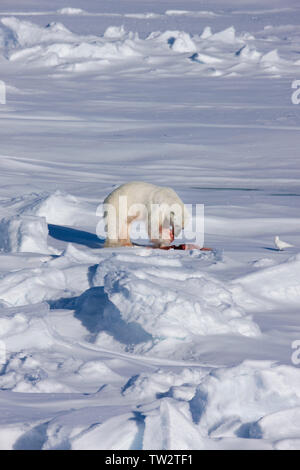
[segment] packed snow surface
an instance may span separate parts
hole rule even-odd
[[[102,2],[74,0],[69,4],[45,0],[20,9],[20,2],[4,0],[1,4],[0,19],[1,104],[0,209],[0,449],[300,449],[300,314],[299,115],[297,82],[300,77],[298,2],[287,0],[284,8],[277,2],[220,2],[202,2],[170,0],[149,3],[132,0]],[[139,180],[172,187],[187,204],[205,204],[205,245],[213,250],[154,250],[145,245],[114,249],[103,247],[104,239],[98,237],[104,198],[121,183]],[[280,251],[274,243],[275,235],[293,245]]]

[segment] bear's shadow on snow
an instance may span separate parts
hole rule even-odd
[[[86,246],[90,248],[101,248],[106,240],[100,238],[96,235],[85,231],[63,226],[51,224],[48,224],[48,231],[50,236],[58,240],[70,243],[74,243]]]
[[[69,309],[74,310],[74,314],[75,318],[79,319],[83,325],[91,334],[90,341],[92,341],[96,338],[97,334],[103,331],[111,335],[117,341],[127,346],[128,350],[134,345],[152,340],[152,336],[147,332],[136,322],[127,322],[122,319],[120,312],[114,304],[109,299],[103,287],[92,287],[78,297],[68,298],[63,298],[52,301],[47,301],[51,309]]]

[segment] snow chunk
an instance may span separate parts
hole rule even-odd
[[[244,46],[235,53],[235,55],[240,57],[243,60],[252,60],[256,61],[260,59],[262,55],[262,54],[257,51],[255,47],[252,47],[247,45],[245,46]]]
[[[104,33],[104,37],[106,38],[115,39],[119,39],[123,38],[126,34],[126,32],[123,25],[119,27],[117,26],[109,26]]]
[[[189,418],[188,412],[185,410],[186,406],[180,406],[173,400],[165,398],[161,401],[159,412],[149,414],[145,420],[145,429],[143,443],[143,449],[167,449],[178,450],[182,449],[186,450],[201,449],[205,449],[205,441],[202,436],[200,430]]]
[[[188,33],[181,32],[177,37],[172,44],[172,49],[173,51],[181,53],[194,52],[198,49]]]
[[[53,253],[57,254],[56,250],[48,247],[47,242],[48,232],[48,228],[45,217],[28,216],[16,216],[2,219],[0,222],[0,250],[7,252],[21,252],[42,253],[46,254]]]
[[[210,27],[208,26],[206,26],[203,31],[200,37],[202,38],[200,39],[206,39],[210,37],[211,35],[212,37],[212,32]]]
[[[196,46],[194,42],[191,38],[190,34],[183,31],[173,30],[168,30],[162,33],[160,31],[152,32],[146,39],[146,41],[150,41],[155,44],[155,43],[159,45],[163,45],[167,44],[171,49],[177,52],[191,52],[196,51]]]
[[[232,26],[228,28],[217,33],[213,34],[209,36],[208,40],[220,42],[228,44],[233,44],[237,42],[239,42],[239,40],[236,36],[235,28]]]

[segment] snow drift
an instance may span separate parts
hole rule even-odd
[[[241,306],[235,303],[230,292],[223,283],[201,271],[201,257],[198,262],[200,267],[196,272],[186,268],[182,264],[181,259],[172,254],[164,252],[151,253],[151,258],[147,249],[137,249],[134,255],[118,254],[100,263],[93,280],[93,286],[103,286],[110,301],[119,311],[123,320],[137,323],[145,331],[152,336],[152,344],[147,343],[144,347],[158,354],[174,356],[174,351],[186,358],[187,353],[180,349],[184,342],[184,347],[187,351],[199,335],[232,333],[250,336],[260,335],[259,327],[246,315]]]
[[[298,307],[300,300],[300,255],[296,254],[284,262],[261,270],[235,280],[233,289],[234,297],[237,302],[240,295],[243,298],[248,310],[271,309],[276,306],[288,304],[290,306]]]
[[[13,198],[5,203],[10,212],[16,211],[21,219],[36,220],[43,218],[48,224],[52,224],[66,226],[83,226],[87,224],[95,226],[98,219],[96,216],[96,206],[82,201],[78,198],[67,193],[58,190],[52,193],[33,193],[20,198]]]

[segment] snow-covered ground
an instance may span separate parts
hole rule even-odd
[[[300,449],[300,273],[300,167],[299,158],[300,105],[292,103],[293,82],[300,79],[300,8],[297,1],[212,1],[180,0],[130,0],[99,2],[93,0],[45,1],[2,0],[0,11],[0,78],[6,89],[6,104],[0,104],[0,449]],[[151,250],[144,248],[103,249],[103,240],[96,236],[100,203],[114,187],[131,180],[140,180],[173,187],[187,204],[205,204],[205,245],[213,248],[212,252]],[[279,252],[273,243],[276,234],[294,247]]]

